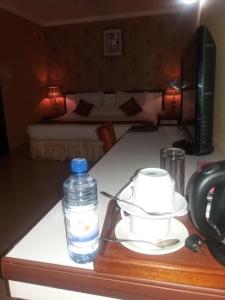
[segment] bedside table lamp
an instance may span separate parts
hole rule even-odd
[[[58,109],[58,107],[57,98],[61,96],[61,91],[60,93],[59,87],[53,86],[49,87],[48,88],[48,98],[52,100],[53,106],[55,111],[59,110]]]
[[[170,108],[168,113],[171,115],[177,114],[177,112],[175,112],[179,109],[180,103],[180,97],[176,97],[180,95],[180,90],[172,87],[171,87],[167,89],[165,95],[166,93],[167,102]]]
[[[184,81],[183,85],[180,81],[176,80],[175,80],[170,82],[169,81],[169,86],[174,89],[178,91],[182,91],[180,90],[185,89],[191,85],[191,82],[187,81]]]

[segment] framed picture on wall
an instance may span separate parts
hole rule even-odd
[[[122,54],[121,35],[121,29],[117,28],[116,29],[112,29],[104,30],[103,34],[104,36],[104,56],[117,56]]]

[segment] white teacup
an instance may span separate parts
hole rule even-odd
[[[125,215],[123,210],[121,209],[121,218],[128,221],[130,226],[130,232],[138,239],[143,239],[152,241],[162,239],[166,237],[169,234],[170,230],[170,226],[171,218],[157,218],[159,217],[152,218],[139,216],[130,214],[131,215]]]
[[[172,179],[170,175],[166,170],[158,168],[146,168],[140,170],[134,178],[133,181],[133,202],[138,205],[142,207],[149,212],[173,212],[173,205],[175,194],[174,180]]]

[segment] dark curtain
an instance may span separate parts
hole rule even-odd
[[[6,125],[5,121],[4,110],[3,102],[1,90],[1,86],[0,89],[0,156],[1,156],[5,155],[9,153],[9,149],[7,135]]]

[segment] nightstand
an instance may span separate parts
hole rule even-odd
[[[164,92],[163,97],[163,109],[164,113],[159,116],[159,125],[178,125],[181,115],[181,97],[180,92],[179,92],[174,89],[168,89]]]

